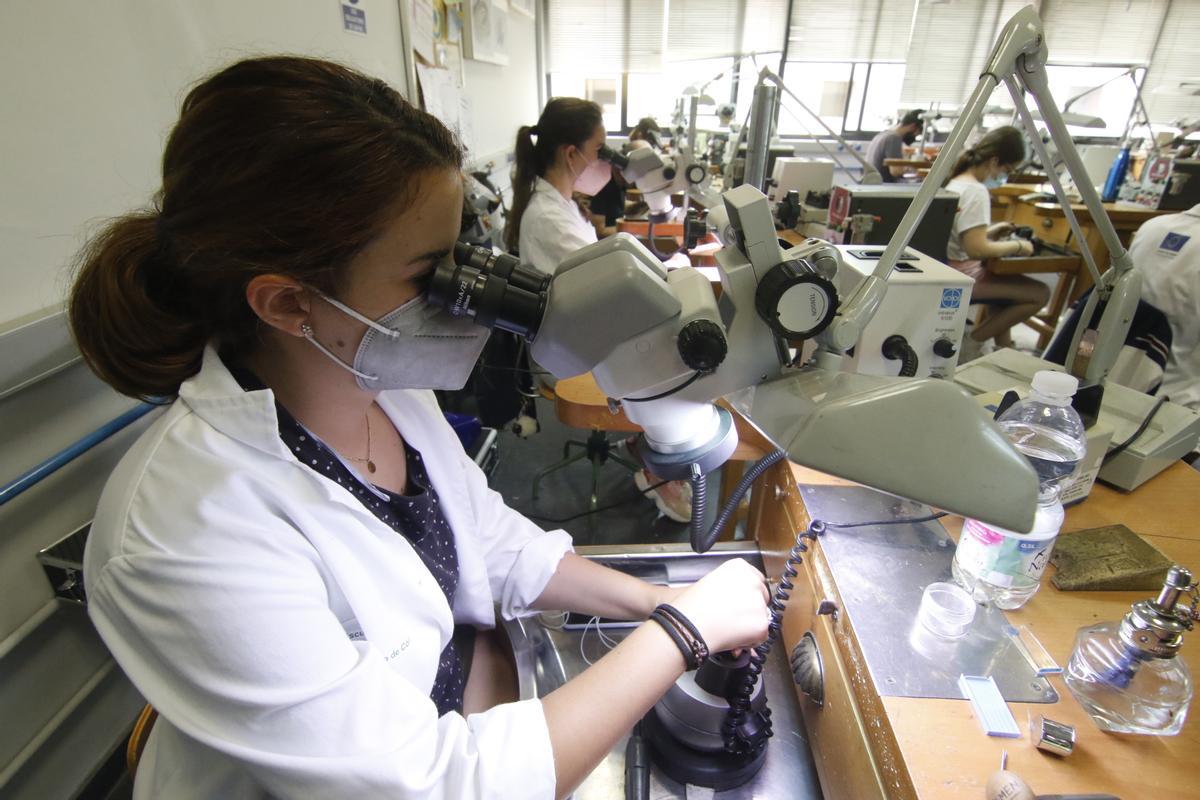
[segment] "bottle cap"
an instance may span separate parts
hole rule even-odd
[[[1063,372],[1045,370],[1036,372],[1032,379],[1031,386],[1034,391],[1046,395],[1052,395],[1072,397],[1078,388],[1078,379],[1074,376]]]

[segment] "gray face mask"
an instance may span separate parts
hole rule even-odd
[[[333,361],[355,375],[357,383],[363,390],[426,389],[458,390],[465,385],[491,332],[477,325],[470,318],[456,318],[428,304],[424,295],[420,295],[376,320],[372,320],[333,298],[321,295],[324,300],[348,315],[368,326],[356,354],[353,365],[348,364],[316,340],[310,326],[302,328],[305,338]]]

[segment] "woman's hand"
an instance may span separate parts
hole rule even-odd
[[[698,628],[711,653],[756,645],[766,639],[769,616],[767,608],[769,597],[763,575],[742,558],[726,562],[680,593],[672,604]]]
[[[1015,226],[1009,222],[1001,222],[990,225],[987,230],[987,237],[993,241],[1010,237],[1016,230]]]

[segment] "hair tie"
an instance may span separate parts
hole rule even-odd
[[[529,128],[529,135],[535,136],[539,134],[538,128],[536,125]]]

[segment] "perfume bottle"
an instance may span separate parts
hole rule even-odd
[[[1175,736],[1182,729],[1193,693],[1192,677],[1184,660],[1176,657],[1182,644],[1184,632],[1192,629],[1200,597],[1190,571],[1175,565],[1168,572],[1163,588],[1156,599],[1137,601],[1122,620],[1079,629],[1064,679],[1072,693],[1101,729],[1111,732]]]

